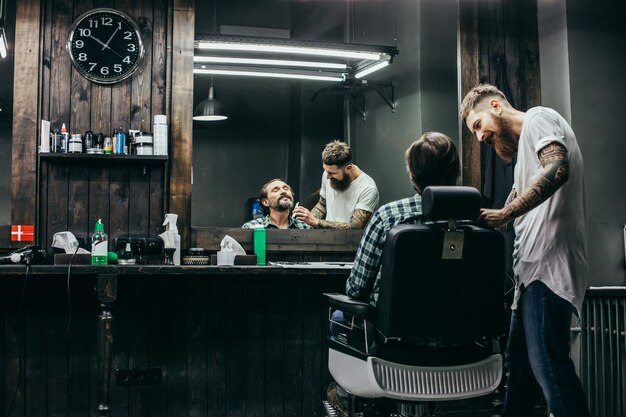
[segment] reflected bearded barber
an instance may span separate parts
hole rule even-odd
[[[327,144],[322,154],[323,173],[319,200],[315,207],[310,211],[304,207],[298,207],[293,211],[296,218],[315,228],[338,229],[361,229],[365,227],[378,206],[379,196],[377,186],[373,179],[352,162],[352,149],[344,142],[336,140]]]

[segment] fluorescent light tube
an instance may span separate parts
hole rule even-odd
[[[389,61],[385,60],[370,66],[360,71],[355,74],[355,78],[361,78],[376,71],[389,65]]]
[[[275,66],[306,67],[313,68],[334,69],[343,70],[347,70],[347,65],[339,63],[318,62],[306,61],[283,60],[269,59],[244,58],[224,57],[201,56],[194,56],[194,62],[203,63],[235,64]]]
[[[231,43],[226,43],[205,41],[198,41],[198,49],[219,50],[244,51],[257,52],[267,52],[321,56],[373,60],[378,60],[382,57],[380,53],[365,52],[320,48],[292,46],[288,46],[261,44]]]
[[[268,72],[249,70],[233,70],[221,69],[197,68],[193,70],[195,74],[205,74],[224,75],[245,76],[264,77],[273,78],[300,79],[322,81],[330,81],[337,82],[344,81],[344,77],[342,74],[334,75],[314,75],[298,73],[278,72]]]
[[[0,27],[0,57],[4,59],[7,55],[7,47],[6,34],[4,28],[5,27]]]

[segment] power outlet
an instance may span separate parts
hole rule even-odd
[[[131,240],[131,248],[134,255],[146,255],[146,249],[147,245],[146,242],[146,238],[138,238],[132,237]]]
[[[116,384],[119,386],[142,385],[160,384],[162,380],[162,369],[159,367],[148,367],[150,368],[115,369]]]
[[[163,253],[163,240],[159,237],[155,237],[157,238],[147,238],[146,241],[146,255],[159,255]]]
[[[117,252],[125,250],[127,242],[131,244],[131,250],[134,256],[159,255],[163,253],[163,243],[162,239],[158,237],[154,238],[136,237],[117,237],[115,240],[115,249]]]

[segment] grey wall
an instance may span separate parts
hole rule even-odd
[[[456,0],[397,0],[397,44],[400,52],[390,67],[371,77],[373,82],[394,80],[397,107],[394,113],[375,92],[368,93],[368,108],[366,121],[357,116],[354,121],[355,128],[353,138],[359,166],[371,175],[378,184],[382,204],[414,193],[405,168],[403,157],[405,149],[425,131],[434,130],[447,134],[458,144],[457,44],[458,8]],[[395,25],[391,21],[383,31],[374,23],[382,12],[381,8],[390,7],[391,2],[372,2],[378,4],[379,9],[373,7],[363,11],[357,20],[357,42],[370,43],[382,42],[392,36],[389,32]]]
[[[626,221],[626,143],[623,139],[622,119],[626,111],[623,94],[626,90],[626,77],[623,72],[626,62],[626,31],[623,24],[626,15],[624,2],[620,0],[609,0],[593,4],[578,0],[538,2],[542,90],[542,104],[557,109],[570,121],[578,139],[584,157],[586,178],[589,232],[589,285],[625,285],[626,281],[622,227]]]
[[[567,37],[569,56],[572,126],[578,138],[584,159],[587,184],[589,231],[589,276],[591,285],[626,285],[624,253],[623,227],[626,222],[626,141],[624,137],[624,116],[626,112],[625,94],[626,90],[626,44],[626,3],[622,0],[607,0],[599,2],[590,2],[582,0],[567,0]]]

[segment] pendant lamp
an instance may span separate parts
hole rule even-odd
[[[228,118],[228,116],[224,115],[222,103],[214,98],[214,88],[212,84],[211,85],[209,91],[208,97],[202,101],[195,107],[193,116],[193,120],[200,121],[215,121],[224,120]]]

